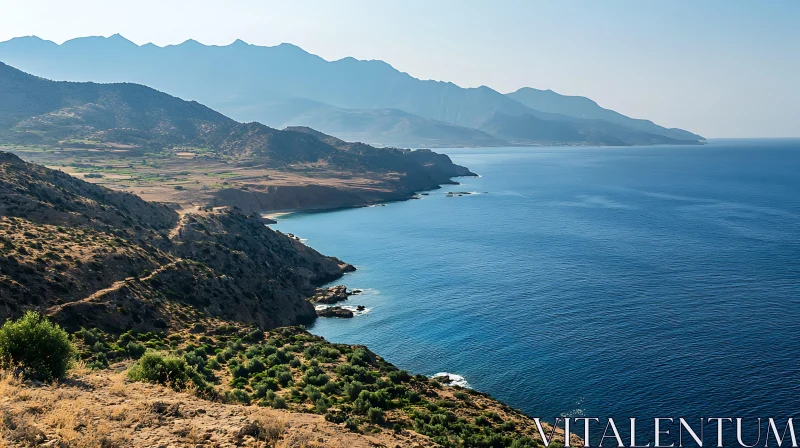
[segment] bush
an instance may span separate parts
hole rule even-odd
[[[364,390],[358,396],[353,405],[355,411],[363,414],[368,412],[370,408],[374,408],[387,409],[389,399],[388,395],[383,389],[375,392],[371,392]]]
[[[454,397],[458,399],[463,400],[465,401],[469,399],[469,397],[466,393],[462,392],[454,392]]]
[[[350,354],[347,358],[350,364],[356,366],[360,366],[365,367],[369,365],[370,358],[366,351],[362,349],[357,349]]]
[[[278,409],[285,409],[287,406],[286,401],[283,397],[277,396],[276,396],[273,401],[272,403],[272,407]]]
[[[323,397],[322,397],[315,401],[315,410],[317,413],[324,414],[330,407],[330,402]]]
[[[375,407],[368,409],[368,417],[370,421],[375,424],[382,424],[384,421],[384,412],[382,409]]]
[[[234,378],[247,378],[249,374],[249,372],[247,368],[239,364],[236,364],[231,366],[230,370],[233,377]]]
[[[128,372],[128,376],[132,381],[151,382],[163,384],[170,384],[173,388],[180,389],[184,387],[188,379],[186,362],[183,358],[167,355],[157,352],[147,352],[135,363],[131,367]]]
[[[350,401],[355,401],[358,397],[361,392],[365,389],[364,385],[360,382],[354,381],[354,382],[346,384],[344,388],[344,396]]]
[[[250,404],[250,398],[248,394],[244,391],[239,389],[234,389],[225,393],[225,400],[230,403],[235,403]]]
[[[257,358],[254,358],[249,361],[247,365],[247,369],[249,373],[253,374],[263,372],[266,370],[266,366],[262,361]]]
[[[309,385],[304,388],[304,391],[303,391],[308,398],[310,402],[315,402],[321,398],[322,397],[321,393],[318,388],[312,385]]]
[[[323,386],[329,382],[329,378],[326,374],[312,375],[307,374],[303,377],[303,381],[307,384],[317,386]]]
[[[396,384],[400,384],[401,383],[410,381],[411,375],[407,371],[401,370],[389,372],[388,377],[390,381]]]
[[[133,358],[139,358],[145,353],[146,349],[143,345],[136,342],[129,342],[126,346],[126,350],[129,356]]]
[[[57,325],[50,322],[35,312],[26,312],[23,317],[15,321],[7,320],[0,330],[0,368],[17,367],[21,368],[26,375],[46,380],[62,377],[68,370],[76,353],[75,349],[70,341],[67,333]]]
[[[282,371],[276,375],[276,379],[280,385],[284,387],[289,385],[291,382],[293,378],[291,373],[286,371]]]

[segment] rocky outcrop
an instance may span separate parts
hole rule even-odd
[[[323,288],[318,288],[313,296],[309,299],[312,303],[323,304],[332,304],[347,300],[349,296],[359,293],[360,290],[349,291],[343,284],[331,287]]]
[[[348,309],[342,307],[336,306],[327,307],[318,309],[316,311],[317,316],[322,317],[331,317],[346,318],[350,318],[354,317],[354,312]]]

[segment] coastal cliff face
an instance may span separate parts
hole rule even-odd
[[[0,319],[17,316],[29,309],[38,309],[70,329],[94,326],[112,331],[181,328],[193,324],[199,315],[215,316],[268,328],[312,322],[315,317],[314,308],[304,299],[314,294],[314,286],[333,279],[354,268],[335,258],[324,256],[293,239],[267,228],[257,216],[247,216],[236,210],[201,211],[180,215],[165,205],[147,202],[131,194],[114,192],[82,181],[63,173],[24,162],[10,154],[0,152]]]

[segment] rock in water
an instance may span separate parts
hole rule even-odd
[[[350,318],[354,317],[354,313],[350,310],[337,306],[333,306],[320,309],[316,310],[318,317],[329,317]]]
[[[310,300],[312,303],[325,304],[334,304],[346,300],[350,294],[344,284],[326,288],[317,288],[316,293]]]

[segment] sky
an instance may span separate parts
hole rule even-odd
[[[527,86],[591,98],[601,105],[636,118],[648,118],[663,126],[683,128],[710,137],[800,137],[800,0],[741,1],[737,0],[606,0],[602,1],[474,0],[191,0],[0,0],[0,41],[31,34],[59,43],[75,37],[120,34],[136,43],[176,44],[191,38],[205,44],[226,45],[239,38],[251,44],[273,46],[287,41],[331,61],[349,56],[361,59],[380,59],[417,78],[450,81],[464,87],[488,86],[505,93]]]

